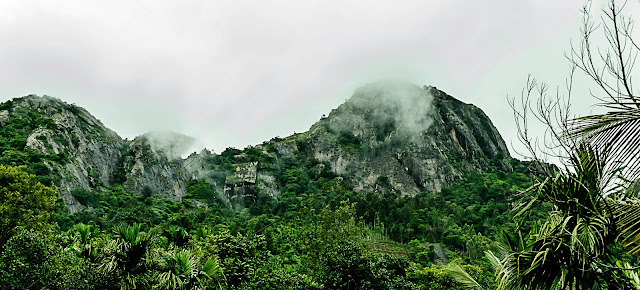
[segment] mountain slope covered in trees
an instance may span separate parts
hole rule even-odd
[[[449,263],[460,265],[485,286],[494,285],[491,269],[482,252],[497,249],[501,231],[530,226],[528,219],[516,224],[508,212],[518,190],[529,186],[532,177],[528,164],[511,158],[505,144],[487,116],[479,108],[459,101],[436,88],[396,84],[373,84],[357,90],[352,98],[313,125],[309,131],[241,149],[229,148],[219,154],[204,150],[181,159],[182,150],[193,140],[180,134],[153,132],[125,141],[82,108],[51,97],[28,96],[0,104],[0,164],[34,175],[19,175],[18,182],[39,182],[57,190],[58,202],[38,208],[50,208],[45,227],[42,222],[25,224],[9,221],[13,234],[3,238],[5,243],[0,254],[0,282],[10,288],[30,280],[34,288],[190,288],[307,289],[370,288],[451,289],[461,286],[444,270]],[[7,219],[22,219],[32,212],[27,211]],[[12,196],[6,195],[0,209],[10,204]],[[529,220],[545,213],[541,208]],[[9,206],[30,208],[29,203]]]

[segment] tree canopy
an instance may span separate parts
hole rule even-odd
[[[0,244],[8,240],[15,232],[16,227],[41,231],[51,225],[54,215],[53,211],[57,195],[56,191],[44,185],[37,181],[36,177],[25,172],[25,166],[15,167],[0,165]]]

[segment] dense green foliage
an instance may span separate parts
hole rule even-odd
[[[605,167],[605,158],[588,144],[582,143],[573,149],[572,155],[568,158],[571,169],[566,168],[552,176],[540,179],[523,194],[523,199],[519,201],[518,212],[524,214],[530,212],[533,205],[544,202],[553,206],[547,218],[539,219],[530,231],[505,232],[507,253],[495,255],[489,251],[488,256],[498,269],[499,289],[588,289],[594,287],[601,289],[632,289],[638,286],[629,276],[636,274],[630,267],[620,267],[620,263],[629,260],[621,254],[620,245],[616,238],[621,233],[617,228],[618,220],[613,211],[617,198],[615,194],[608,196],[603,192],[609,186],[613,176]],[[630,193],[624,198],[635,198],[635,193]]]
[[[55,200],[55,192],[35,181],[52,181],[51,172],[39,169],[44,161],[65,163],[64,159],[55,160],[49,155],[6,164],[28,166],[22,169],[0,167],[16,177],[3,185],[3,190],[12,193],[1,202],[17,202],[2,216],[6,243],[0,247],[0,284],[6,288],[92,289],[166,288],[177,289],[344,289],[461,289],[463,285],[455,281],[447,271],[450,265],[460,265],[485,287],[495,287],[492,269],[482,252],[495,249],[501,228],[514,229],[509,211],[513,193],[529,186],[530,180],[525,165],[510,173],[499,172],[469,173],[454,186],[437,193],[423,192],[413,197],[401,195],[392,190],[389,176],[378,176],[376,182],[384,193],[355,191],[349,177],[336,174],[329,165],[304,154],[309,143],[304,133],[286,138],[303,154],[284,156],[275,154],[276,140],[242,150],[230,148],[219,154],[203,155],[205,168],[214,168],[186,184],[187,195],[180,201],[158,198],[151,188],[140,193],[127,192],[122,185],[124,172],[117,172],[113,186],[97,185],[90,189],[73,189],[70,193],[85,209],[71,214],[62,199]],[[274,176],[273,182],[281,194],[275,197],[254,185],[251,194],[231,200],[223,192],[225,184],[238,163],[257,162],[257,168]],[[12,150],[26,156],[33,153],[20,142],[30,131],[46,125],[49,119],[25,115],[24,132],[16,129],[17,135],[0,132],[7,152]],[[336,135],[338,145],[355,154],[374,154],[353,134],[344,132]],[[394,124],[379,124],[390,131]],[[19,122],[20,118],[11,118],[9,123]],[[30,176],[25,172],[34,172],[41,175]]]
[[[56,192],[37,181],[36,177],[25,172],[23,167],[6,167],[0,164],[0,244],[2,244],[10,238],[15,232],[16,227],[41,231],[48,228],[52,219]]]
[[[2,269],[12,269],[14,263],[28,266],[23,278],[5,270],[3,281],[16,285],[33,276],[42,277],[37,283],[50,288],[144,288],[159,287],[187,289],[212,287],[246,289],[439,289],[452,289],[463,287],[443,270],[447,267],[434,264],[437,256],[432,245],[443,245],[452,264],[460,265],[486,286],[493,286],[492,271],[482,254],[486,250],[495,249],[499,227],[512,227],[508,213],[510,197],[514,191],[528,186],[529,178],[522,173],[474,173],[468,175],[456,185],[438,194],[425,192],[413,197],[357,193],[325,164],[312,158],[303,160],[287,157],[271,160],[261,151],[250,148],[244,151],[231,149],[213,157],[210,161],[218,166],[233,166],[234,155],[247,160],[272,161],[269,167],[275,174],[283,195],[273,198],[257,191],[255,197],[240,202],[243,206],[231,206],[214,185],[216,178],[195,180],[187,184],[188,194],[182,202],[129,193],[119,185],[95,191],[75,190],[71,194],[88,208],[71,215],[60,199],[57,205],[57,215],[54,229],[26,233],[14,239],[36,237],[38,242],[22,251],[13,251],[17,241],[5,244]],[[38,250],[45,259],[36,261],[31,255]],[[389,182],[382,176],[378,181],[382,184]]]

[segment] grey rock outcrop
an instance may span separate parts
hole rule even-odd
[[[479,108],[462,102],[435,88],[395,84],[376,84],[358,89],[349,100],[311,126],[309,131],[293,135],[283,139],[275,138],[265,143],[272,151],[264,153],[274,154],[275,158],[292,158],[296,160],[315,159],[330,166],[331,171],[343,176],[356,192],[390,193],[400,196],[413,196],[423,191],[440,192],[443,188],[453,185],[467,173],[496,170],[511,172],[510,156],[505,143],[489,119]],[[226,177],[223,191],[227,198],[254,197],[256,189],[275,198],[281,194],[274,171],[260,169],[257,163],[249,163],[244,153],[233,156],[234,168]]]
[[[433,255],[431,258],[432,263],[436,265],[446,265],[449,263],[449,259],[445,249],[442,245],[435,243],[431,244],[428,244],[427,247],[431,249]]]
[[[186,189],[185,182],[190,179],[187,173],[182,169],[183,163],[182,159],[169,160],[169,156],[172,156],[172,152],[167,153],[162,147],[153,146],[147,136],[143,135],[133,140],[129,145],[129,154],[125,157],[123,165],[126,173],[126,180],[122,185],[128,191],[141,193],[145,195],[171,199],[176,200],[181,200],[186,193]]]
[[[21,98],[13,99],[13,109],[0,111],[0,124],[5,125],[16,111],[29,111],[42,120],[51,120],[55,125],[45,122],[30,133],[26,141],[27,147],[41,154],[58,154],[66,157],[64,162],[45,161],[46,166],[51,170],[52,174],[59,175],[59,182],[56,186],[60,196],[72,213],[79,211],[84,207],[71,194],[75,189],[92,190],[102,190],[121,181],[126,189],[133,193],[143,194],[151,192],[155,196],[180,200],[186,193],[185,183],[187,179],[182,170],[182,160],[178,152],[193,142],[192,138],[180,134],[155,132],[142,136],[131,142],[124,140],[114,132],[106,127],[85,109],[48,96],[42,97],[31,95]],[[127,180],[116,180],[118,172],[123,172]],[[155,141],[150,144],[147,139]]]
[[[440,192],[443,188],[454,185],[465,173],[496,170],[511,172],[510,156],[505,143],[489,119],[479,108],[462,102],[435,88],[393,83],[372,84],[357,90],[350,99],[312,126],[308,132],[293,135],[283,139],[275,138],[268,143],[277,157],[301,160],[312,158],[329,165],[332,171],[345,177],[355,191],[377,193],[392,193],[398,196],[413,196],[423,191]],[[226,178],[224,193],[228,197],[252,195],[255,188],[277,198],[280,194],[273,172],[262,170],[246,163],[241,154],[236,157],[235,172]],[[251,174],[245,174],[246,168],[251,168]]]
[[[258,169],[257,171],[258,162],[247,162],[243,163],[234,164],[235,171],[226,177],[224,189],[224,193],[227,198],[232,200],[235,199],[250,197],[251,198],[255,197],[254,185],[257,183]]]
[[[312,126],[309,132],[297,142],[304,145],[301,153],[329,163],[333,171],[351,177],[356,190],[374,192],[382,190],[412,196],[422,191],[439,192],[443,188],[452,185],[467,172],[480,171],[495,169],[512,171],[509,162],[510,156],[506,145],[488,117],[478,107],[463,103],[432,87],[385,87],[376,86],[356,92],[351,99]],[[289,154],[294,151],[289,144],[278,144],[276,148],[288,148],[280,151]],[[408,108],[407,103],[424,108]],[[420,114],[414,117],[406,114]]]
[[[49,97],[28,96],[15,103],[16,108],[22,108],[33,110],[55,122],[56,128],[39,127],[28,136],[26,146],[42,154],[66,154],[70,161],[63,164],[54,162],[46,163],[53,171],[60,175],[60,183],[58,187],[58,191],[72,213],[79,210],[83,207],[70,194],[73,189],[90,189],[113,184],[114,180],[114,174],[122,160],[122,148],[127,144],[116,133],[108,129],[98,120],[83,108],[65,103],[57,99]]]

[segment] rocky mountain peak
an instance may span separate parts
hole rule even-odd
[[[72,128],[85,129],[93,131],[98,131],[112,135],[117,136],[117,134],[104,126],[101,121],[96,118],[84,108],[79,106],[62,101],[61,99],[45,95],[43,96],[29,95],[24,97],[14,99],[8,102],[10,106],[10,110],[16,109],[17,110],[23,109],[35,111],[49,117],[56,122],[57,125],[67,128]]]
[[[205,151],[199,154],[193,154],[186,159],[180,158],[195,140],[179,133],[163,132],[149,132],[129,141],[121,138],[84,109],[51,97],[27,96],[0,104],[0,128],[20,128],[20,138],[9,143],[0,144],[16,158],[3,161],[9,164],[20,164],[21,160],[41,160],[42,164],[36,166],[36,173],[50,175],[71,213],[81,210],[83,206],[74,196],[74,191],[100,191],[118,184],[129,192],[149,196],[181,200],[187,193],[186,182],[193,179],[206,179],[221,196],[229,200],[241,200],[259,193],[276,198],[283,192],[291,189],[281,188],[283,170],[291,160],[314,165],[314,174],[338,176],[337,180],[357,192],[405,195],[415,195],[422,191],[438,192],[452,185],[466,173],[497,170],[511,171],[510,157],[505,143],[489,119],[479,108],[462,102],[435,88],[398,83],[374,83],[356,90],[351,98],[313,125],[309,131],[282,139],[276,138],[257,146],[242,150],[232,149],[218,155]]]
[[[377,183],[380,179],[389,180],[392,191],[405,195],[414,195],[421,191],[439,192],[443,187],[451,185],[467,172],[494,170],[511,170],[509,163],[510,156],[505,143],[487,116],[478,108],[460,101],[433,87],[419,87],[411,85],[386,83],[369,85],[357,90],[347,102],[331,112],[329,116],[314,124],[308,134],[299,139],[308,143],[305,147],[310,155],[319,160],[329,162],[336,173],[362,177],[356,180],[356,189],[367,191],[377,191]]]
[[[367,85],[357,89],[351,98],[337,109],[332,111],[328,118],[324,121],[323,126],[329,126],[333,131],[340,132],[351,131],[355,136],[359,136],[370,143],[380,142],[394,135],[399,136],[409,141],[415,141],[414,137],[427,130],[432,122],[431,113],[433,97],[428,89],[423,89],[412,84],[392,82],[379,82]]]
[[[135,193],[151,193],[160,196],[180,200],[186,193],[185,184],[186,178],[176,173],[180,167],[180,156],[194,139],[178,133],[152,132],[143,135],[132,141],[123,140],[118,134],[107,128],[96,118],[85,109],[53,97],[30,95],[6,102],[0,105],[0,126],[10,126],[25,122],[28,126],[24,130],[25,146],[15,148],[24,155],[45,156],[59,156],[54,159],[48,158],[42,161],[48,170],[40,170],[49,174],[55,182],[60,195],[72,213],[80,210],[84,207],[74,197],[74,192],[102,190],[115,184],[122,184],[129,191]],[[178,164],[170,163],[178,158]]]

